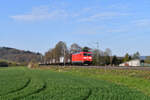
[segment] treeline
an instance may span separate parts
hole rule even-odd
[[[133,55],[129,55],[127,52],[123,59],[123,62],[127,62],[128,61],[138,59],[142,59],[139,57],[141,57],[139,52],[134,53]]]
[[[141,56],[139,52],[134,53],[133,55],[129,55],[128,53],[124,56],[123,61],[124,62],[130,61],[131,60],[140,59],[142,63],[150,64],[150,56]]]
[[[65,42],[61,41],[57,43],[55,47],[46,52],[45,55],[44,59],[45,63],[47,62],[51,62],[55,63],[59,62],[60,58],[60,57],[64,57],[66,63],[69,57],[70,58],[71,58],[71,54],[83,51],[86,52],[91,51],[89,52],[93,52],[93,65],[118,65],[122,62],[122,58],[121,57],[113,56],[112,57],[112,53],[110,49],[108,48],[104,51],[102,51],[88,47],[82,47],[80,46],[76,43],[74,43],[68,48]]]
[[[46,52],[44,57],[43,61],[47,62],[51,62],[55,63],[59,62],[60,58],[60,57],[64,57],[66,63],[69,58],[71,59],[71,54],[83,51],[88,52],[88,51],[93,52],[93,65],[104,66],[109,66],[107,65],[113,66],[117,66],[122,63],[125,62],[136,59],[140,59],[140,57],[141,57],[139,52],[133,53],[135,54],[129,55],[128,53],[123,57],[117,57],[116,55],[112,55],[112,53],[111,49],[108,48],[104,51],[98,49],[94,49],[89,47],[82,47],[76,43],[74,43],[69,47],[67,47],[66,43],[62,41],[61,41],[57,43],[55,47]],[[144,59],[143,62],[146,61],[144,62],[150,63],[150,57],[147,57],[147,60]]]
[[[124,59],[122,57],[118,57],[114,55],[113,57],[112,52],[108,47],[105,51],[99,50],[98,49],[92,50],[93,54],[93,64],[96,65],[100,65],[104,66],[109,65],[111,66],[116,65],[120,65],[118,64],[122,63],[122,59]]]
[[[42,54],[29,51],[20,50],[12,48],[5,47],[1,47],[0,50],[0,66],[13,66],[22,65],[26,65],[30,62],[35,62],[37,63],[42,62],[47,63],[51,62],[55,63],[59,62],[61,57],[64,57],[65,62],[68,62],[68,59],[71,59],[71,54],[81,52],[81,51],[88,52],[88,51],[93,52],[93,65],[103,66],[108,65],[112,66],[116,66],[124,62],[125,62],[136,59],[141,59],[141,56],[139,52],[137,52],[131,55],[127,53],[124,57],[117,57],[116,55],[112,55],[112,53],[111,49],[107,48],[107,49],[103,51],[98,49],[94,49],[89,47],[82,47],[76,43],[74,43],[69,47],[67,47],[66,43],[62,41],[59,41],[54,48],[52,48],[46,52],[44,56],[42,56]],[[146,56],[148,57],[144,57],[143,62],[149,64],[150,64],[150,56]]]
[[[144,61],[145,63],[150,64],[150,56],[147,56]]]
[[[13,65],[26,65],[30,62],[32,61],[36,62],[40,62],[41,60],[42,55],[40,53],[36,53],[28,51],[20,50],[12,48],[5,47],[1,47],[0,50],[0,66],[4,65],[2,66]]]
[[[13,66],[20,66],[25,64],[18,63],[11,61],[4,60],[0,60],[0,67],[4,67]]]

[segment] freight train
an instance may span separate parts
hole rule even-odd
[[[68,57],[60,57],[59,60],[56,61],[55,59],[51,59],[50,61],[47,61],[43,63],[40,63],[40,65],[91,65],[93,60],[92,56],[92,52],[79,52],[77,53],[72,54]]]

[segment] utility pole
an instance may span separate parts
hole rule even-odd
[[[41,59],[40,63],[43,64],[44,63],[43,60],[43,55],[40,55]]]
[[[98,54],[99,48],[99,42],[96,42],[97,48],[97,64],[98,66],[99,58],[99,52]]]
[[[65,44],[64,46],[64,67],[65,65],[65,61],[66,57],[65,56],[66,55],[65,48]]]

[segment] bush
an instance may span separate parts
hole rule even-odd
[[[39,64],[31,62],[28,64],[28,68],[38,68],[39,66]]]
[[[0,63],[0,67],[8,67],[9,63],[6,61],[1,60]]]

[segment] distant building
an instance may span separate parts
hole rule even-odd
[[[137,59],[136,60],[132,60],[121,64],[118,66],[132,66],[136,67],[137,66],[141,66],[141,60]]]

